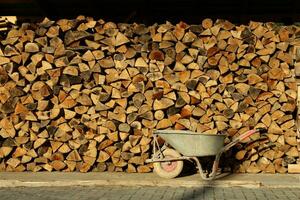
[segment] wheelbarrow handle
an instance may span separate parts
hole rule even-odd
[[[261,131],[261,129],[260,128],[256,129],[250,130],[242,134],[234,139],[222,149],[222,152],[224,152],[228,150],[235,145],[245,139],[249,137],[255,133]]]

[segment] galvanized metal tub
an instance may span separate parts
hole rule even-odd
[[[225,135],[216,135],[197,133],[191,131],[175,130],[156,130],[154,133],[158,135],[174,148],[176,150],[180,153],[185,156],[191,156],[195,157],[208,156],[212,156],[218,154],[221,149],[224,145],[224,143]]]

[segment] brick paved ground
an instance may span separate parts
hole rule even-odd
[[[26,188],[22,187],[12,188],[0,188],[0,200],[68,200],[151,200],[189,200],[193,199],[206,200],[236,200],[234,199],[243,200],[271,200],[275,199],[286,200],[300,200],[300,190],[288,188],[284,189],[261,189],[233,188],[181,188],[159,187],[126,187],[110,186],[112,187],[105,186],[101,187],[38,187],[37,188],[31,187]]]

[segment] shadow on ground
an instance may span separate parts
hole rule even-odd
[[[206,185],[208,186],[204,186],[193,188],[186,189],[188,190],[183,197],[175,197],[174,200],[183,200],[200,199],[200,200],[209,198],[213,198],[213,196],[215,191],[213,190],[222,190],[221,188],[217,189],[213,186],[215,186],[215,182],[216,180],[220,180],[229,175],[231,175],[234,170],[234,166],[238,166],[239,165],[236,165],[237,160],[233,161],[231,156],[230,156],[223,155],[220,164],[221,162],[220,168],[223,170],[218,173],[218,174],[215,179],[210,181],[206,181]],[[185,160],[184,163],[184,168],[182,172],[179,177],[185,177],[197,174],[200,180],[202,178],[201,177],[197,168],[195,164],[189,161]],[[214,157],[203,157],[199,159],[203,168],[204,172],[209,173],[212,168],[212,164],[214,160]],[[224,171],[224,169],[227,169],[227,171]]]

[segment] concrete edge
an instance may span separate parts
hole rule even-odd
[[[112,180],[104,179],[102,180],[72,180],[50,181],[33,181],[11,180],[0,180],[0,188],[17,187],[52,187],[83,186],[125,186],[140,187],[144,186],[163,187],[185,187],[189,188],[192,187],[230,187],[253,188],[300,188],[300,184],[292,185],[264,184],[259,181],[247,181],[231,180],[227,180],[219,181],[221,180],[209,181],[199,181],[193,180],[189,181],[183,180],[126,180]]]
[[[3,187],[52,187],[75,186],[138,186],[136,187],[148,186],[183,187],[236,187],[253,188],[257,188],[261,187],[261,183],[257,181],[252,181],[248,182],[242,181],[216,181],[212,182],[196,181],[176,181],[172,180],[172,181],[168,180],[158,181],[141,180],[137,181],[131,180],[89,180],[85,181],[81,180],[63,181],[31,181],[9,180],[0,180],[0,188]],[[299,187],[300,189],[300,184]]]

